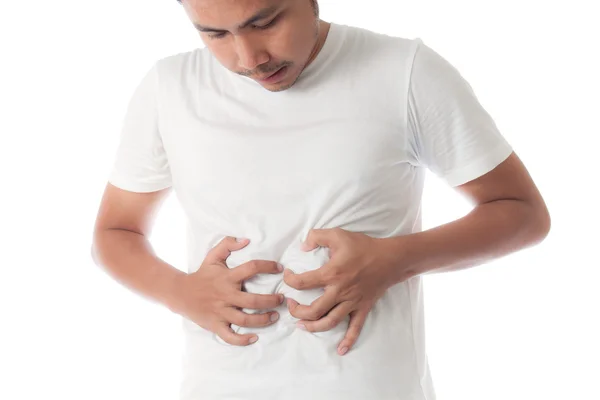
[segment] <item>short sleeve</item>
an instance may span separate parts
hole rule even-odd
[[[452,187],[457,186],[477,178],[492,170],[507,158],[513,151],[511,146],[499,131],[494,121],[478,100],[471,86],[462,76],[457,69],[440,55],[417,38],[408,91],[408,111],[407,115],[408,147],[417,165],[426,167]]]
[[[122,124],[116,154],[108,180],[112,184],[122,189],[135,192],[150,192],[160,190],[171,186],[171,175],[167,156],[163,144],[161,134],[159,130],[158,95],[158,77],[157,64],[155,62],[138,84],[130,98]]]

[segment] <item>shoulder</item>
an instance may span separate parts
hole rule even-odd
[[[388,34],[357,26],[345,25],[340,24],[339,26],[343,36],[345,45],[361,53],[369,53],[373,54],[384,55],[395,58],[403,58],[410,59],[414,54],[418,45],[422,42],[420,38],[411,38]]]
[[[155,65],[160,81],[168,80],[185,81],[191,76],[195,76],[198,71],[205,69],[205,65],[210,61],[210,55],[208,49],[204,48],[196,48],[189,51],[176,53],[165,56],[156,60]]]

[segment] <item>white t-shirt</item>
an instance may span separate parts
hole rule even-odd
[[[505,160],[513,151],[458,70],[420,40],[394,37],[332,22],[324,47],[290,90],[271,93],[251,79],[225,70],[206,48],[165,57],[154,64],[135,91],[128,108],[110,182],[124,190],[147,193],[172,186],[188,220],[188,272],[197,271],[208,251],[227,235],[250,238],[250,245],[228,257],[230,268],[254,259],[275,260],[298,273],[318,268],[328,260],[327,248],[304,253],[299,247],[311,228],[341,228],[379,238],[410,234],[421,230],[420,205],[426,167],[453,187],[483,175]],[[356,345],[343,357],[336,350],[348,326],[348,318],[331,331],[314,333],[299,330],[284,304],[276,309],[282,317],[273,325],[265,328],[244,328],[233,325],[235,332],[257,332],[259,341],[246,347],[231,346],[214,334],[183,318],[185,346],[180,400],[268,400],[272,399],[351,400],[379,399],[418,400],[435,398],[426,355],[421,276],[392,286],[370,312]],[[261,274],[245,283],[248,293],[281,293],[307,306],[323,293],[322,289],[299,291],[284,284],[282,274]]]

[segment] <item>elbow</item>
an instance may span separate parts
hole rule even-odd
[[[92,243],[90,250],[90,256],[93,262],[96,266],[99,266],[99,260],[97,247],[95,243]]]
[[[549,213],[547,209],[546,211],[543,218],[543,227],[542,225],[543,230],[543,234],[544,238],[548,235],[551,229],[551,218]]]
[[[98,243],[98,231],[94,230],[92,237],[92,242],[90,248],[90,256],[95,265],[100,266],[99,248]]]
[[[98,265],[98,262],[96,254],[96,249],[94,244],[92,244],[90,251],[90,256],[95,265]]]
[[[545,205],[541,206],[533,214],[532,223],[532,233],[534,244],[538,244],[545,240],[549,234],[551,229],[551,217],[549,212]]]

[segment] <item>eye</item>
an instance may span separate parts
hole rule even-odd
[[[279,16],[276,17],[268,23],[266,25],[258,26],[255,25],[255,28],[260,29],[262,30],[267,29],[275,25],[278,20],[279,20]]]
[[[218,39],[223,38],[226,34],[226,32],[219,32],[221,33],[217,33],[209,35],[208,36],[209,38],[214,39]]]

